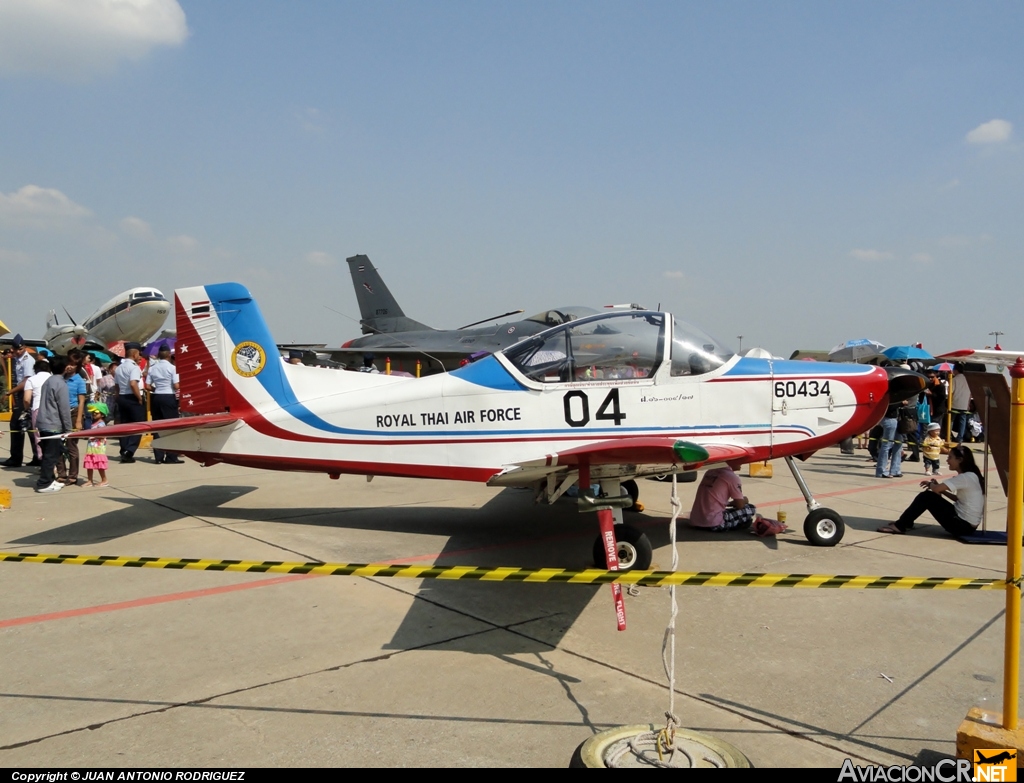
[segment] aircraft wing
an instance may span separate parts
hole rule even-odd
[[[104,427],[99,430],[82,430],[65,434],[69,438],[85,438],[94,437],[115,438],[152,433],[169,433],[202,428],[214,428],[224,426],[241,420],[240,416],[229,413],[212,414],[146,422],[121,424]]]
[[[644,466],[657,466],[663,473],[666,469],[681,468],[692,470],[711,463],[727,463],[734,467],[753,460],[755,454],[747,447],[728,444],[714,444],[704,445],[669,437],[645,437],[641,436],[602,441],[548,455],[541,459],[527,461],[509,467],[487,482],[491,485],[515,485],[540,479],[549,474],[568,468],[575,468],[585,461],[592,466],[630,466],[622,474],[631,476],[643,471]]]
[[[562,452],[554,455],[559,465],[577,465],[583,461],[593,464],[680,464],[692,469],[711,462],[741,462],[752,455],[746,447],[721,444],[705,446],[672,438],[650,437],[636,437],[595,443]]]
[[[1013,365],[1019,357],[1024,357],[1024,351],[1018,351],[987,349],[962,349],[934,356],[938,360],[953,362],[959,361],[1004,366]]]

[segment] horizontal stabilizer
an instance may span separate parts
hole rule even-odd
[[[180,418],[146,422],[121,424],[109,426],[100,429],[84,430],[67,433],[66,438],[87,438],[94,437],[115,438],[152,433],[168,434],[174,432],[205,428],[215,428],[225,426],[241,420],[240,416],[228,413],[220,413],[208,415],[192,416]]]

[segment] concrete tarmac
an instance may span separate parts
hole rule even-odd
[[[627,632],[617,633],[609,587],[268,575],[48,565],[0,562],[0,637],[4,675],[0,693],[0,766],[383,766],[566,766],[576,746],[596,732],[620,724],[661,722],[669,701],[660,649],[669,613],[669,590],[647,587],[626,598]],[[683,725],[734,743],[759,767],[925,763],[953,754],[957,724],[982,699],[1001,711],[1004,593],[967,591],[779,589],[684,587],[678,589],[676,711]],[[51,495],[36,494],[30,469],[0,470],[0,486],[13,489],[13,507],[0,515],[4,551],[268,560],[587,568],[596,531],[594,516],[577,513],[573,500],[537,507],[530,492],[448,482],[264,472],[227,466],[157,465],[141,450],[136,464],[110,466],[110,488],[70,487]],[[875,533],[910,503],[924,474],[920,463],[904,463],[903,479],[877,480],[863,450],[846,457],[833,447],[804,464],[804,476],[820,501],[845,516],[847,535],[837,548],[813,548],[802,535],[803,500],[784,462],[774,462],[774,478],[744,478],[745,492],[766,516],[784,509],[793,532],[766,541],[744,533],[708,535],[679,526],[680,570],[1002,577],[1005,547],[964,545],[950,538],[927,516],[910,536]],[[644,512],[626,517],[646,530],[655,547],[655,567],[669,568],[670,483],[640,481]],[[990,474],[989,529],[1005,530],[1005,498],[994,472]],[[688,511],[697,484],[679,484],[683,508]]]

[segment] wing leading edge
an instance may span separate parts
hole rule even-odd
[[[665,465],[680,469],[692,470],[713,463],[727,463],[734,467],[754,459],[754,452],[747,447],[728,444],[713,444],[703,445],[674,438],[658,437],[632,437],[598,442],[548,455],[541,459],[518,463],[495,475],[488,483],[492,485],[515,485],[525,481],[534,481],[561,470],[577,468],[584,463],[594,466],[629,466],[622,475],[634,475],[645,472],[644,466],[657,466],[664,472]]]

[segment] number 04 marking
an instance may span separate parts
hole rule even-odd
[[[563,398],[564,415],[566,423],[573,427],[582,427],[587,425],[590,420],[589,398],[583,390],[573,390],[566,393]],[[616,426],[620,426],[627,415],[620,410],[619,392],[618,388],[612,388],[596,411],[595,419],[604,421],[608,420],[613,421]],[[574,404],[573,401],[579,399],[579,404]]]

